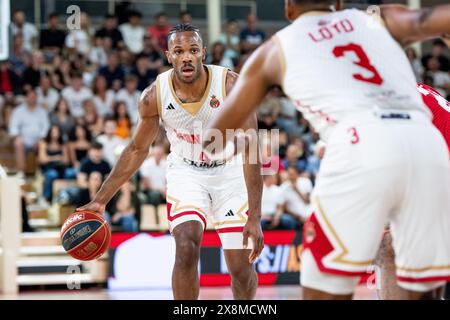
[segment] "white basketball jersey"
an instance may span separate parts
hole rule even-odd
[[[363,12],[355,9],[350,9],[319,16],[302,16],[290,25],[278,32],[274,38],[281,48],[284,72],[283,87],[285,92],[292,100],[305,117],[319,133],[322,139],[326,141],[334,125],[350,114],[369,110],[380,111],[389,110],[405,112],[415,110],[419,110],[429,114],[422,102],[411,66],[403,50],[381,23]]]
[[[207,123],[216,113],[221,111],[226,93],[226,77],[228,69],[223,67],[211,65],[207,65],[208,73],[208,83],[203,97],[200,102],[190,103],[182,103],[175,93],[172,81],[172,75],[173,69],[167,71],[159,75],[156,80],[158,99],[159,114],[166,131],[167,137],[171,145],[171,152],[179,157],[198,162],[204,161],[201,143],[202,128],[206,128]]]

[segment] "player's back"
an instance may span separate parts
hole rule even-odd
[[[410,111],[417,110],[428,114],[416,89],[416,81],[410,65],[401,47],[382,24],[362,11],[351,9],[318,16],[314,15],[301,16],[289,26],[277,33],[276,38],[281,48],[284,67],[283,87],[286,93],[321,135],[322,139],[326,140],[333,125],[349,115],[366,110],[379,110]]]

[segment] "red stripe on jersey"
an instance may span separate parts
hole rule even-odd
[[[426,106],[429,108],[433,115],[433,123],[436,127],[442,134],[446,141],[450,152],[450,102],[440,95],[440,93],[434,89],[424,84],[418,84],[418,89]]]

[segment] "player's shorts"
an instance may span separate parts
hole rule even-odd
[[[168,158],[167,181],[167,206],[169,225],[171,233],[179,225],[188,221],[198,221],[205,230],[208,223],[212,223],[219,236],[224,249],[243,249],[243,230],[248,218],[248,199],[242,163],[229,163],[211,168],[200,168],[187,163],[172,153]],[[249,238],[247,249],[252,249],[252,242]]]
[[[358,277],[373,271],[372,266],[380,245],[385,226],[390,223],[396,259],[398,284],[450,281],[450,161],[445,141],[426,115],[417,111],[405,114],[393,113],[381,115],[370,112],[354,115],[339,123],[331,134],[312,196],[314,210],[304,228],[304,247],[309,259],[313,258],[319,270],[328,277],[332,275]],[[303,286],[324,291],[340,291],[322,287],[317,279],[302,271],[301,280]],[[353,289],[357,282],[352,281]]]

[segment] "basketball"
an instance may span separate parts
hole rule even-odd
[[[74,213],[67,218],[61,229],[61,243],[66,252],[76,259],[84,261],[95,260],[104,254],[108,248],[111,237],[111,230],[106,220],[100,215],[96,213],[88,211],[82,211]]]

